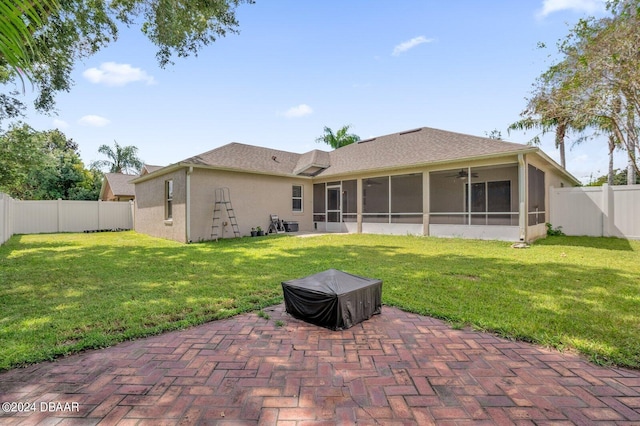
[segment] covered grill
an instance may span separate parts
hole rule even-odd
[[[358,276],[334,269],[330,269],[319,273],[299,279],[282,282],[286,312],[295,317],[310,323],[334,330],[346,329],[369,318],[373,315],[381,313],[382,280]]]

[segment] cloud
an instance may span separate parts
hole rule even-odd
[[[96,115],[86,115],[79,119],[79,124],[88,126],[99,127],[103,127],[109,124],[110,120],[104,117]]]
[[[89,68],[83,72],[83,76],[92,83],[99,84],[104,84],[111,87],[118,86],[123,86],[130,83],[137,82],[143,82],[149,85],[156,84],[154,77],[147,74],[147,72],[139,68],[135,68],[128,64],[120,64],[113,62],[106,62],[101,64],[99,68]]]
[[[570,10],[576,12],[583,12],[591,14],[605,10],[605,0],[543,0],[542,10],[538,11],[538,17],[545,17],[552,13],[565,10]]]
[[[395,46],[392,55],[394,56],[398,56],[403,53],[419,45],[425,43],[429,43],[434,41],[434,39],[428,39],[423,36],[419,36],[406,41],[405,41]]]
[[[56,128],[61,129],[65,129],[69,127],[69,125],[66,121],[58,119],[54,119],[53,122],[53,124]]]
[[[300,104],[300,105],[290,108],[282,114],[284,117],[291,118],[296,118],[305,116],[313,113],[313,109],[309,106],[305,104]]]

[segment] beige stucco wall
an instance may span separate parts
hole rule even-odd
[[[136,184],[136,200],[135,231],[157,237],[169,239],[181,242],[186,242],[185,202],[186,198],[186,169],[180,169],[173,172]],[[173,220],[165,220],[165,181],[173,178]]]
[[[277,214],[281,220],[299,222],[299,231],[312,231],[312,198],[313,192],[311,180],[306,178],[283,177],[203,169],[194,169],[191,178],[191,241],[211,240],[215,192],[216,188],[228,187],[232,205],[236,216],[239,229],[242,236],[249,235],[252,228],[259,226],[266,232],[270,222],[270,214]],[[303,212],[292,212],[292,189],[292,185],[303,185]],[[225,238],[234,237],[233,229],[228,225],[219,237]],[[221,221],[229,221],[223,208]]]
[[[269,225],[269,214],[277,214],[281,219],[298,221],[300,231],[314,232],[313,215],[313,184],[356,179],[358,183],[358,210],[361,211],[362,179],[384,176],[417,173],[423,173],[424,234],[428,234],[430,204],[436,198],[445,197],[439,193],[449,188],[429,185],[430,172],[458,170],[470,166],[474,168],[493,165],[510,165],[506,168],[483,169],[479,180],[485,181],[510,179],[512,183],[512,211],[518,211],[519,191],[517,169],[513,167],[517,162],[517,156],[485,159],[479,161],[390,170],[310,179],[302,177],[275,176],[198,168],[194,168],[190,176],[190,220],[187,226],[186,213],[187,168],[182,168],[164,175],[136,184],[136,206],[135,227],[138,232],[187,243],[187,228],[190,233],[190,241],[211,240],[215,192],[217,188],[228,187],[241,236],[249,235],[251,228],[260,226],[266,231]],[[548,187],[572,186],[571,181],[560,173],[545,159],[535,154],[527,154],[524,161],[545,171],[545,184],[547,188],[546,207],[548,212],[549,200]],[[165,205],[164,182],[169,179],[174,179],[173,221],[164,220]],[[303,212],[292,212],[292,185],[301,185],[303,189]],[[527,241],[546,235],[546,227],[542,224],[527,228]],[[219,237],[226,238],[235,236],[229,224],[222,228]],[[460,196],[455,205],[451,205],[449,211],[462,211],[463,200]],[[363,223],[359,222],[350,224],[349,232],[361,232]],[[221,222],[230,222],[223,209]],[[461,181],[450,180],[451,185],[462,185]]]
[[[575,185],[571,181],[561,174],[545,160],[539,156],[534,154],[528,154],[525,158],[526,164],[530,164],[545,172],[545,200],[546,222],[549,222],[550,218],[550,214],[549,210],[550,204],[550,187],[560,188],[561,187],[570,187]],[[537,224],[539,225],[527,226],[527,241],[532,241],[546,236],[547,229],[545,224]],[[528,172],[527,175],[527,184],[524,188],[528,188]]]

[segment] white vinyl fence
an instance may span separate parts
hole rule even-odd
[[[14,234],[13,229],[13,209],[12,209],[14,200],[6,194],[0,192],[0,245],[3,244]]]
[[[555,188],[550,188],[550,222],[554,228],[560,226],[566,235],[611,236],[632,239],[640,239],[640,185],[609,186],[605,184],[601,187]]]
[[[25,234],[93,231],[123,229],[133,229],[134,202],[73,201],[69,200],[55,200],[27,201],[15,200],[5,194],[0,194],[0,244],[4,243],[14,234]]]

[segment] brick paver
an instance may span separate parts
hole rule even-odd
[[[281,304],[268,309],[271,319],[248,314],[180,331],[124,343],[106,349],[92,351],[0,374],[0,402],[28,403],[27,412],[0,413],[0,425],[132,424],[309,425],[354,424],[364,425],[493,424],[640,424],[640,373],[630,370],[598,367],[575,355],[560,353],[474,331],[452,329],[444,322],[383,306],[382,314],[342,332],[326,330],[289,317]]]

